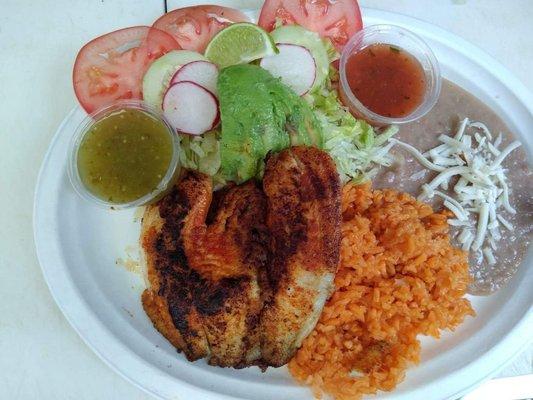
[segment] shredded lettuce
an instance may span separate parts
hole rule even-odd
[[[377,172],[380,166],[390,166],[394,160],[388,153],[393,144],[388,141],[399,129],[395,126],[390,126],[380,133],[363,120],[356,119],[340,101],[337,91],[338,73],[334,67],[330,66],[329,75],[322,87],[317,88],[305,96],[323,127],[324,135],[324,149],[331,155],[335,162],[343,184],[349,181],[362,182],[372,178]],[[324,40],[331,62],[337,60],[339,56],[329,40]]]
[[[201,135],[195,136],[180,134],[180,161],[183,168],[194,170],[201,172],[212,177],[215,187],[225,186],[226,182],[220,173],[221,160],[220,153],[220,133],[217,129]]]
[[[340,54],[336,49],[333,44],[331,40],[324,38],[322,41],[327,52],[330,64],[330,72],[332,70],[336,72],[336,69],[331,66],[331,64],[339,59],[340,59]]]

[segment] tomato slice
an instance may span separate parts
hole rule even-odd
[[[284,25],[293,24],[297,24],[317,33],[322,37],[328,37],[332,42],[337,50],[341,51],[344,46],[353,34],[362,29],[362,21],[360,9],[356,0],[266,0],[261,10],[258,25],[269,31],[273,30],[277,19]]]
[[[172,50],[180,49],[179,45],[172,36],[155,28],[144,26],[136,26],[115,31],[99,37],[86,44],[79,52],[74,65],[73,74],[74,91],[82,107],[89,113],[113,101],[121,99],[142,99],[142,78],[151,63],[156,59]]]
[[[156,20],[153,26],[172,35],[183,49],[195,51],[203,53],[212,37],[221,30],[233,23],[240,22],[249,22],[249,18],[239,10],[226,7],[211,5],[201,5],[182,8],[171,11]]]

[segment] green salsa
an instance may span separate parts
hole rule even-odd
[[[171,136],[166,125],[161,121],[144,111],[134,108],[117,110],[96,121],[85,134],[78,151],[77,163],[80,179],[87,189],[96,196],[108,202],[119,204],[134,201],[153,191],[165,176],[170,165],[173,153],[173,145]]]

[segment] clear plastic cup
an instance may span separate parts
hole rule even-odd
[[[418,36],[406,29],[393,25],[380,24],[369,26],[358,32],[352,37],[342,51],[340,62],[340,85],[339,90],[341,100],[356,117],[364,119],[370,123],[379,126],[408,123],[420,118],[430,111],[437,101],[441,90],[441,76],[438,62],[431,48]],[[426,86],[422,102],[408,115],[401,117],[388,117],[375,113],[363,105],[356,97],[349,86],[346,74],[346,65],[350,56],[373,44],[388,44],[402,49],[411,54],[421,65],[424,73]]]
[[[179,138],[170,125],[160,112],[138,100],[123,100],[115,102],[96,111],[84,118],[77,128],[71,140],[69,148],[69,159],[68,172],[69,178],[75,190],[80,197],[101,207],[116,209],[123,209],[141,206],[155,201],[164,195],[168,189],[172,186],[180,171],[179,158]],[[85,136],[96,122],[114,112],[126,109],[133,109],[140,110],[148,114],[165,125],[172,144],[172,156],[167,171],[157,186],[152,191],[141,197],[132,201],[124,203],[117,203],[108,201],[99,197],[89,190],[84,184],[81,178],[78,168],[78,152],[81,144]]]

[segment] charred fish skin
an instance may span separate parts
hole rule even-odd
[[[258,333],[260,313],[263,307],[264,293],[268,292],[268,288],[261,288],[267,256],[265,217],[266,213],[266,202],[264,194],[253,182],[225,190],[212,205],[212,190],[210,178],[190,171],[172,191],[156,205],[148,207],[143,220],[142,247],[147,260],[150,289],[146,290],[142,297],[144,308],[156,328],[192,361],[201,358],[207,358],[211,365],[239,368],[257,364],[260,357]]]
[[[267,268],[272,294],[263,310],[261,318],[261,347],[263,360],[267,365],[280,366],[287,363],[316,324],[325,302],[332,292],[334,275],[339,264],[341,232],[341,184],[334,162],[325,152],[312,147],[294,147],[270,156],[267,162],[263,182],[264,191],[267,197],[267,225],[270,235],[271,260]]]
[[[165,336],[170,335],[174,338],[173,344],[185,353],[188,360],[192,361],[209,356],[210,351],[207,339],[197,311],[194,305],[191,281],[191,270],[185,252],[181,232],[190,217],[210,203],[212,188],[210,179],[200,174],[188,173],[172,191],[155,205],[147,208],[143,221],[143,231],[150,230],[151,236],[144,235],[142,243],[147,262],[149,287],[143,296],[143,306],[157,329]],[[148,227],[149,221],[145,221],[149,217],[153,226]]]

